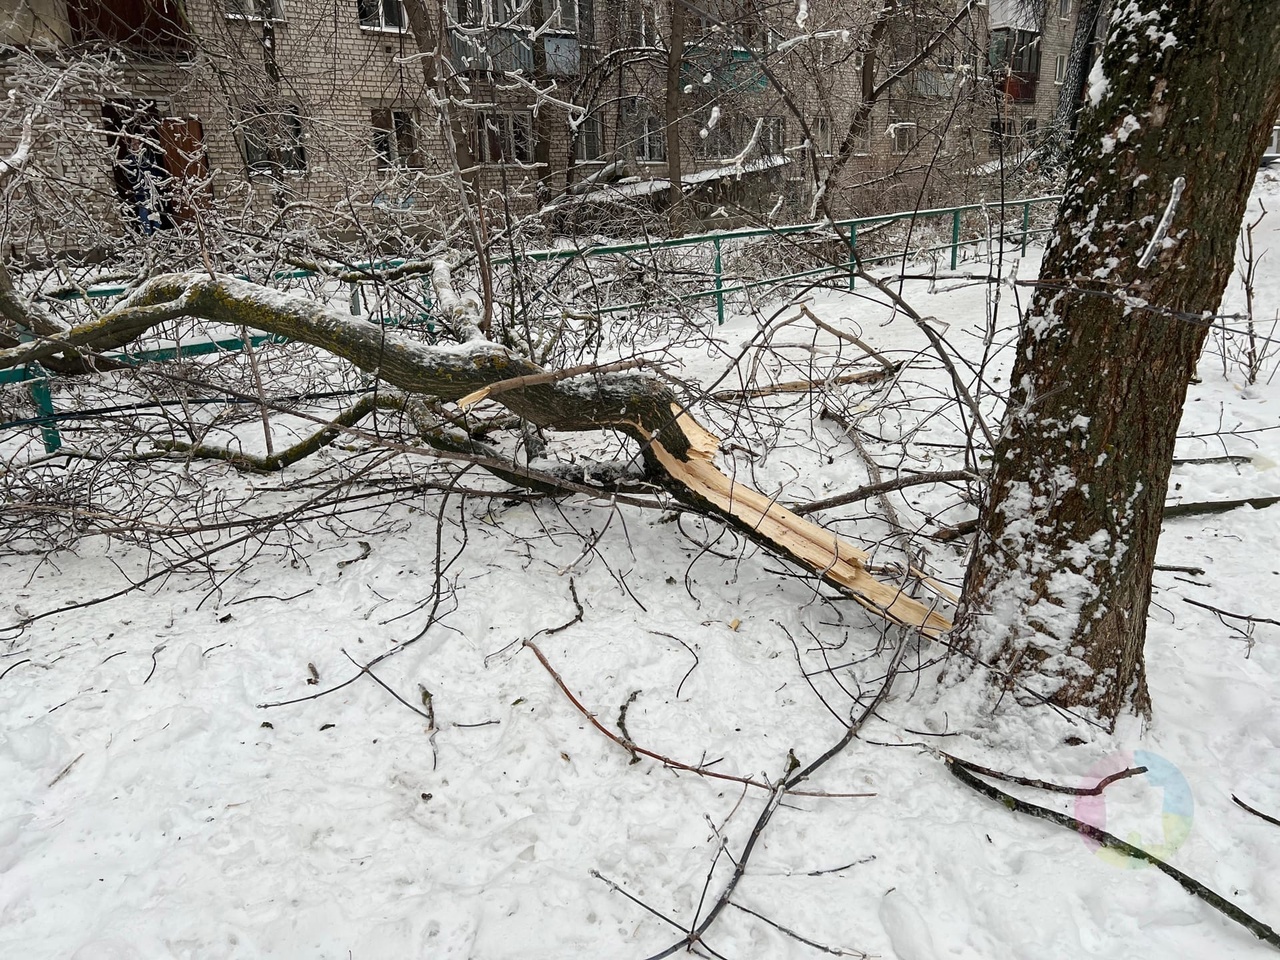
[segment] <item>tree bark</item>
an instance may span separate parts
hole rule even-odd
[[[1152,571],[1180,412],[1208,328],[1202,317],[1216,310],[1233,267],[1236,239],[1264,143],[1280,106],[1280,8],[1271,0],[1133,0],[1117,13],[1068,158],[1070,181],[1018,345],[1004,432],[995,447],[995,471],[968,575],[954,646],[989,668],[984,679],[995,702],[1010,690],[1092,714],[1109,728],[1123,711],[1150,712],[1143,651]]]
[[[686,12],[682,0],[669,0],[670,11],[664,106],[666,166],[669,183],[669,224],[672,235],[683,234],[686,212],[684,203],[680,127],[682,108],[681,70],[684,58]]]
[[[1088,60],[1088,53],[1093,47],[1092,41],[1095,33],[1102,0],[1079,0],[1076,22],[1062,86],[1059,91],[1059,101],[1056,108],[1052,134],[1059,150],[1065,150],[1074,133],[1077,113],[1082,104],[1086,81],[1091,64]]]

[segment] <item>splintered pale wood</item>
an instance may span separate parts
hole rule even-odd
[[[689,442],[689,458],[683,461],[666,450],[660,442],[652,441],[652,451],[665,470],[679,482],[827,580],[839,586],[870,611],[895,623],[919,628],[929,637],[937,638],[950,629],[952,623],[925,604],[904,594],[899,587],[880,582],[866,571],[867,555],[841,538],[782,507],[758,491],[731,479],[716,466],[715,459],[720,441],[679,408],[674,408],[677,426]]]

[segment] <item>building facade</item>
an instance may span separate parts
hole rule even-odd
[[[452,0],[444,4],[381,0],[6,0],[0,7],[0,42],[9,48],[6,71],[23,73],[34,103],[41,63],[50,83],[74,62],[86,77],[62,87],[63,127],[75,142],[59,155],[64,184],[76,184],[84,207],[114,207],[143,231],[166,230],[213,208],[298,211],[352,230],[372,216],[420,230],[440,230],[469,203],[506,223],[524,216],[553,231],[577,223],[606,224],[625,214],[661,211],[683,196],[689,221],[859,213],[983,190],[993,160],[1021,159],[1052,123],[1076,25],[1075,0],[1048,0],[1038,20],[1013,0],[930,0],[886,5],[878,0],[813,0],[798,7],[761,7],[749,0],[715,0],[673,8],[666,0]]]

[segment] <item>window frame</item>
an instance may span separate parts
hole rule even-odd
[[[786,127],[785,118],[777,115],[765,115],[754,118],[762,121],[760,133],[756,146],[756,152],[762,157],[772,157],[785,155],[786,140]]]
[[[1072,12],[1072,0],[1058,0],[1059,10],[1058,15],[1061,20],[1069,20]]]
[[[991,31],[988,46],[989,66],[992,71],[1004,69],[1020,77],[1039,79],[1042,67],[1041,56],[1042,36],[1039,32],[1003,27]]]
[[[373,142],[376,162],[379,173],[387,173],[399,170],[416,170],[426,167],[421,124],[417,110],[411,107],[389,105],[370,108],[370,116],[373,133]],[[379,144],[380,137],[384,140],[387,149],[380,149]]]
[[[260,23],[269,20],[275,23],[285,22],[284,0],[222,0],[224,19],[245,22],[256,22]],[[232,11],[232,7],[250,7],[256,10],[265,5],[270,5],[272,12],[269,17],[264,17],[260,12],[244,13]]]
[[[580,22],[579,0],[552,0],[553,8],[546,22],[546,29],[553,33],[578,35]],[[572,7],[572,14],[570,18],[565,17],[565,7]]]
[[[577,127],[574,139],[573,162],[577,164],[598,163],[605,159],[606,155],[603,119],[596,114],[590,113],[583,117]],[[595,146],[594,151],[588,148],[593,141]]]
[[[1014,120],[1010,118],[991,117],[989,124],[988,135],[988,154],[994,156],[1008,154],[1011,145],[1017,134],[1017,128]]]
[[[401,0],[356,0],[357,17],[361,31],[402,34],[409,30],[407,14]],[[398,10],[399,24],[389,23],[386,12],[390,6]],[[372,15],[376,10],[376,17]]]
[[[891,125],[892,151],[895,156],[907,156],[920,144],[920,130],[918,122],[909,120],[894,120]],[[900,138],[904,130],[911,133],[911,139],[909,145],[903,146]]]
[[[810,132],[812,138],[811,147],[816,155],[820,157],[834,157],[833,125],[831,116],[824,114],[817,114],[811,119]]]
[[[665,129],[664,122],[652,112],[646,111],[636,119],[635,156],[637,161],[647,163],[667,163]]]
[[[532,116],[531,111],[494,109],[476,111],[470,137],[473,162],[487,164],[530,164],[534,162],[534,150]],[[496,157],[493,148],[496,141],[498,148]]]
[[[250,108],[240,122],[240,132],[244,161],[250,176],[273,176],[277,171],[276,160],[278,156],[280,173],[304,177],[308,172],[308,160],[306,146],[306,134],[299,105],[287,102],[272,110],[260,105]],[[271,145],[270,137],[283,133],[281,120],[286,120],[290,136],[289,146]],[[260,127],[268,123],[272,129],[265,130],[265,135],[254,131],[255,126]]]
[[[874,153],[873,144],[873,133],[871,121],[869,117],[864,122],[851,124],[853,132],[854,144],[853,155],[858,156],[870,156]]]
[[[1065,83],[1066,73],[1068,58],[1066,54],[1057,54],[1055,60],[1054,83],[1058,85]]]

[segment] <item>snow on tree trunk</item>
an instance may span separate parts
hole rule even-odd
[[[1280,6],[1272,0],[1119,0],[1115,5],[1106,51],[1091,74],[1068,167],[1069,184],[1019,340],[1008,409],[954,639],[967,671],[974,660],[994,669],[980,671],[992,702],[1047,700],[1094,716],[1109,729],[1123,711],[1150,712],[1143,651],[1152,571],[1180,412],[1208,327],[1200,318],[1216,310],[1232,270],[1237,235],[1263,146],[1280,106]]]

